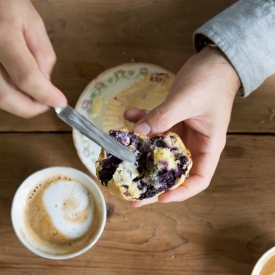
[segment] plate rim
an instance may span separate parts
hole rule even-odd
[[[175,77],[175,74],[169,70],[159,65],[154,64],[145,62],[126,62],[128,63],[123,63],[119,65],[115,66],[103,71],[103,72],[99,74],[93,79],[88,83],[81,93],[75,105],[75,107],[76,111],[79,107],[82,101],[82,99],[86,94],[89,90],[92,85],[100,78],[112,71],[118,68],[125,67],[129,67],[135,65],[141,65],[159,68],[162,70],[168,71],[166,72]],[[82,163],[87,169],[91,175],[97,179],[96,175],[91,171],[91,169],[85,162],[82,155],[81,156],[80,148],[77,147],[77,138],[78,132],[74,129],[72,129],[72,131],[73,143],[76,150],[78,156]]]

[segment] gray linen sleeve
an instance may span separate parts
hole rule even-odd
[[[236,70],[241,80],[244,92],[241,96],[246,96],[260,86],[265,79],[275,73],[275,0],[242,0],[237,2],[213,18],[195,31],[193,39],[195,50],[200,51],[203,47],[201,39],[205,36],[216,44],[222,50]]]

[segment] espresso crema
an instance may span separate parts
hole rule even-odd
[[[35,188],[29,194],[24,214],[24,218],[26,227],[27,235],[30,236],[34,243],[39,244],[39,247],[46,247],[45,251],[49,250],[54,251],[55,255],[62,254],[69,254],[80,250],[89,244],[98,231],[102,220],[101,209],[88,188],[83,184],[73,179],[66,176],[58,175],[47,179],[37,184]]]
[[[260,275],[274,275],[275,273],[275,255],[272,256],[268,259],[267,260],[264,264],[260,272]]]

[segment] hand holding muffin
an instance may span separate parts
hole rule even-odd
[[[239,78],[233,67],[220,50],[206,47],[201,52],[196,54],[188,60],[178,73],[173,83],[169,94],[164,102],[148,113],[147,111],[135,109],[130,109],[125,112],[125,118],[136,123],[132,130],[145,135],[152,136],[169,131],[177,133],[191,153],[193,162],[193,166],[188,177],[183,184],[174,190],[170,190],[156,197],[140,201],[132,202],[132,205],[136,207],[155,202],[176,202],[185,200],[197,194],[205,189],[209,184],[216,168],[222,151],[225,145],[227,128],[229,124],[233,101],[240,84]]]
[[[177,134],[169,132],[157,135],[152,138],[122,129],[123,130],[110,130],[109,135],[121,144],[128,148],[135,156],[135,163],[121,160],[107,152],[102,147],[99,159],[96,163],[96,173],[102,184],[110,193],[129,201],[137,201],[146,199],[156,197],[168,190],[174,189],[183,184],[186,177],[188,177],[189,171],[192,165],[192,161],[190,152],[184,145]]]

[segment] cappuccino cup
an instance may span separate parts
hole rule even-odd
[[[85,252],[93,246],[99,238],[103,231],[106,221],[106,206],[104,198],[98,186],[92,179],[82,172],[72,168],[64,167],[52,167],[38,171],[27,178],[19,187],[15,194],[12,205],[11,215],[13,227],[17,236],[24,246],[37,255],[45,258],[59,260],[75,257]]]
[[[274,275],[275,273],[275,247],[273,247],[261,256],[261,257],[256,264],[252,272],[252,275]]]

